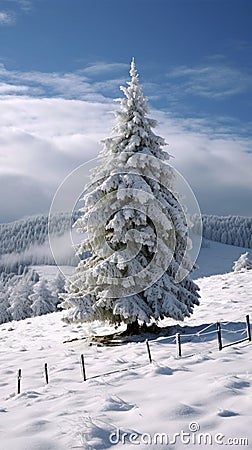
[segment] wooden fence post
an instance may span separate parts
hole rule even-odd
[[[19,369],[18,372],[18,379],[17,377],[18,385],[18,394],[22,393],[21,392],[21,377],[22,377],[21,373],[21,369]]]
[[[247,332],[248,340],[251,341],[251,335],[250,322],[249,315],[246,315],[247,328]]]
[[[177,350],[177,354],[180,358],[182,355],[181,344],[181,340],[180,333],[176,333],[176,342]]]
[[[85,382],[87,378],[86,377],[85,365],[84,360],[84,356],[85,355],[81,354],[81,363],[82,369],[83,379]]]
[[[148,339],[146,339],[146,342],[149,359],[149,362],[152,363],[152,359],[149,345]]]
[[[46,384],[50,383],[49,382],[48,373],[48,366],[46,362],[44,367],[45,371],[45,376]]]
[[[219,322],[217,322],[217,332],[218,342],[219,350],[221,351],[223,347],[222,343],[221,330],[221,326]]]

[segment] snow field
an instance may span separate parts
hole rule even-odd
[[[134,448],[167,449],[181,450],[185,448],[221,448],[214,440],[216,433],[220,433],[226,448],[235,448],[227,443],[229,438],[247,438],[251,447],[252,438],[251,425],[252,375],[251,344],[247,342],[218,351],[216,336],[211,334],[195,338],[187,343],[182,343],[182,351],[185,357],[177,358],[174,339],[161,337],[149,342],[153,363],[149,364],[145,342],[133,342],[116,347],[91,346],[82,340],[64,343],[64,341],[94,333],[99,334],[112,332],[110,327],[104,328],[97,321],[91,325],[77,324],[68,325],[61,321],[63,313],[53,313],[49,315],[1,325],[0,330],[0,429],[1,447],[5,450],[41,450],[82,448],[90,450]],[[245,273],[231,273],[197,280],[201,288],[201,306],[197,307],[193,316],[186,321],[187,331],[194,332],[198,330],[198,326],[209,325],[216,320],[231,321],[225,327],[233,327],[236,322],[245,329],[244,315],[252,312],[251,297],[252,275],[249,271]],[[194,435],[195,444],[185,445],[178,436],[175,443],[154,442],[155,433],[165,433],[171,442],[174,434],[182,431],[190,433],[190,440]],[[199,432],[212,434],[212,445],[198,445],[196,441]],[[80,354],[84,354],[88,381],[82,381]],[[17,370],[22,368],[21,394],[17,396]],[[45,361],[49,369],[49,384],[45,385],[44,370]],[[201,427],[198,432],[189,432],[192,426]],[[103,374],[115,370],[119,372],[108,375]],[[185,355],[195,353],[190,358]]]

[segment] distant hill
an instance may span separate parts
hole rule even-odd
[[[55,264],[49,245],[48,238],[48,215],[37,215],[10,223],[0,224],[0,269],[16,266],[20,264],[28,265]],[[252,218],[239,216],[228,216],[202,215],[203,227],[203,237],[207,239],[231,245],[247,248],[252,248]],[[50,232],[57,238],[61,239],[60,244],[64,248],[64,234],[68,232],[71,225],[77,218],[79,213],[75,212],[71,220],[67,214],[58,214],[52,217],[50,223]],[[73,260],[73,256],[63,252],[61,264],[70,265],[75,265],[76,261]],[[18,269],[15,268],[14,273]]]
[[[49,245],[48,234],[48,215],[36,215],[9,223],[0,224],[0,273],[3,271],[17,273],[20,265],[27,266],[41,264],[55,264],[55,262]],[[63,248],[62,255],[62,259],[60,263],[68,265],[76,265],[71,251],[71,255],[68,248],[64,252],[64,237],[78,217],[79,213],[75,212],[72,217],[65,213],[55,215],[50,218],[50,235],[59,240],[59,245]]]
[[[43,214],[29,217],[9,223],[0,224],[0,255],[12,253],[20,253],[28,249],[33,245],[43,245],[48,239],[48,215],[41,215]],[[58,214],[51,217],[50,230],[56,236],[62,236],[69,228],[69,215],[62,213],[63,214]],[[72,220],[73,223],[78,217],[78,213],[74,213]]]

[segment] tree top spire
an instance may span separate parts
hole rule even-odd
[[[132,58],[130,72],[130,76],[133,78],[134,77],[138,78],[138,74],[136,68],[135,59],[133,56]]]

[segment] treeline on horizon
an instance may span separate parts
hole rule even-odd
[[[33,216],[13,222],[0,224],[0,272],[9,266],[16,266],[16,271],[19,264],[31,265],[46,264],[55,264],[48,242],[48,215]],[[203,237],[210,240],[246,248],[252,248],[252,217],[233,216],[202,215],[203,233]],[[51,235],[59,238],[69,231],[69,230],[78,217],[80,213],[76,211],[71,217],[65,213],[53,215],[50,219],[49,226]],[[62,256],[61,264],[70,265],[74,265],[75,261],[67,253]],[[196,233],[199,228],[199,221],[194,220]]]

